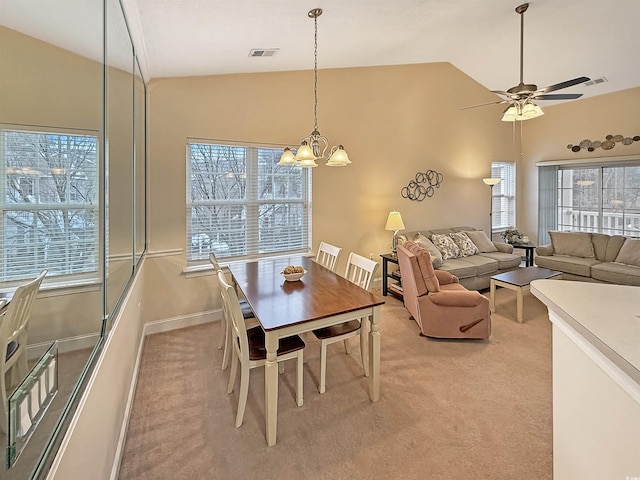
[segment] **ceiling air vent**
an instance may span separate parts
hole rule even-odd
[[[607,78],[605,77],[600,77],[583,83],[584,86],[591,86],[603,83],[608,82]]]
[[[254,49],[250,50],[249,57],[271,57],[275,55],[278,51],[280,49],[276,48],[272,48],[270,49]]]

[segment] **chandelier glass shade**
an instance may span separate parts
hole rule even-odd
[[[309,168],[317,166],[316,160],[327,160],[326,166],[345,166],[351,163],[343,146],[341,145],[334,146],[329,149],[329,142],[327,138],[319,132],[317,124],[317,24],[317,19],[322,13],[322,9],[316,8],[308,11],[308,16],[314,19],[314,124],[313,130],[309,136],[303,139],[294,156],[289,147],[285,148],[277,165],[297,165],[304,168]]]
[[[529,101],[522,103],[517,101],[512,103],[504,110],[503,114],[502,121],[522,121],[538,117],[544,114],[541,108],[537,105]]]

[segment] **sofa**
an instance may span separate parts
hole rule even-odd
[[[491,276],[518,268],[521,262],[521,257],[513,253],[513,246],[509,244],[491,241],[483,230],[467,226],[454,227],[405,233],[398,236],[398,243],[401,244],[407,240],[415,243],[429,251],[434,269],[448,272],[457,277],[461,285],[470,290],[481,290],[489,288]],[[459,252],[449,251],[446,245],[442,247],[442,241],[451,236],[464,245],[466,240],[454,237],[460,232],[464,232],[471,241],[475,249],[468,249],[458,248]],[[461,254],[460,250],[467,250]]]
[[[563,272],[563,279],[598,282],[625,285],[640,286],[640,239],[628,238],[623,236],[584,232],[549,232],[551,243],[536,247],[535,265]]]
[[[397,255],[401,271],[405,306],[419,326],[423,336],[438,338],[463,338],[488,339],[491,333],[491,321],[489,299],[478,292],[465,289],[459,282],[456,276],[446,271],[434,269],[428,250],[411,241],[407,241],[397,247]]]

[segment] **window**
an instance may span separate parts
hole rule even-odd
[[[2,217],[0,237],[0,282],[16,282],[35,277],[46,267],[49,271],[47,277],[87,274],[98,271],[98,173],[97,136],[60,133],[0,129],[0,212]]]
[[[509,162],[492,162],[491,167],[491,178],[500,178],[501,182],[496,185],[492,188],[492,193],[493,197],[492,202],[492,219],[494,232],[500,232],[510,228],[515,228],[516,224],[516,192],[515,163]]]
[[[209,252],[213,252],[219,258],[232,258],[236,259],[292,253],[305,253],[309,251],[310,239],[310,171],[296,166],[277,166],[282,151],[282,147],[229,145],[188,141],[187,148],[187,259],[189,264],[196,264],[208,258]]]
[[[557,174],[557,229],[563,231],[599,232],[614,235],[640,236],[640,164],[631,165],[592,165],[577,167],[559,167]]]

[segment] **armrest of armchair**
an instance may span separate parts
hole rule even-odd
[[[441,292],[429,293],[428,296],[429,300],[435,305],[444,306],[467,307],[474,307],[480,304],[486,298],[477,291],[439,291]]]
[[[447,271],[441,270],[434,270],[435,275],[437,278],[440,285],[444,285],[456,283],[460,283],[458,277],[454,275]]]
[[[501,242],[492,242],[498,250],[499,252],[508,253],[513,253],[514,248],[513,245]]]
[[[549,245],[545,245],[536,247],[535,250],[537,255],[546,256],[550,256],[554,254],[553,246],[550,243]]]

